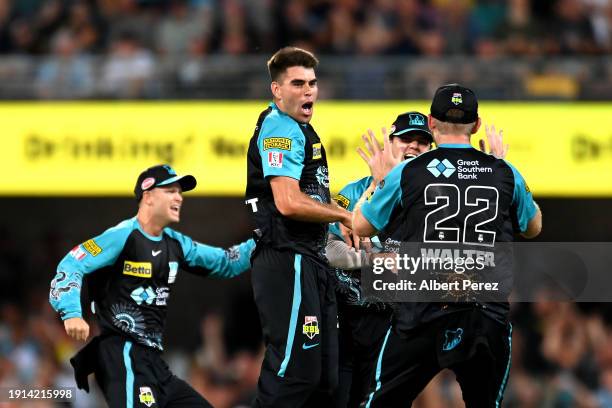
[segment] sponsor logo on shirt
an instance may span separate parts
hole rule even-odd
[[[160,287],[156,289],[156,305],[159,306],[166,306],[167,302],[167,298],[169,297],[170,289],[167,287]]]
[[[321,159],[322,157],[322,148],[321,143],[316,143],[314,144],[313,145],[313,160]]]
[[[95,257],[96,256],[102,252],[102,248],[98,246],[96,242],[92,239],[90,239],[82,244],[84,249],[91,254],[91,255]]]
[[[71,250],[69,254],[74,258],[79,261],[83,259],[86,255],[85,251],[82,249],[80,245],[77,245]]]
[[[291,151],[291,139],[287,138],[277,137],[272,137],[270,138],[265,138],[263,141],[263,150],[276,149]]]
[[[152,266],[151,262],[142,262],[124,261],[123,274],[143,278],[152,278]]]
[[[150,287],[145,288],[139,287],[132,291],[131,296],[134,301],[140,306],[143,302],[149,305],[151,305],[157,296],[155,291]]]
[[[350,200],[346,197],[341,194],[338,194],[335,198],[335,200],[338,204],[340,206],[346,209],[347,209],[350,204]]]
[[[277,168],[282,168],[283,166],[283,153],[279,152],[268,152],[268,164],[270,167]]]

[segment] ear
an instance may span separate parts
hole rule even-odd
[[[428,126],[432,133],[433,133],[433,127],[434,129],[433,123],[433,119],[431,114],[428,114],[427,118]]]
[[[471,134],[473,134],[477,133],[481,125],[481,119],[479,116],[475,124],[472,129]]]
[[[276,99],[280,100],[281,98],[280,84],[276,81],[273,81],[271,84],[271,91],[275,99]]]
[[[144,205],[151,205],[152,201],[151,192],[151,190],[147,190],[143,192],[143,193],[141,201]]]

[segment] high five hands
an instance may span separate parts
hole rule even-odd
[[[371,174],[377,184],[398,164],[403,160],[403,155],[399,152],[393,151],[387,130],[383,127],[382,129],[383,147],[382,151],[374,132],[370,129],[367,130],[367,135],[363,133],[362,138],[369,155],[360,147],[357,150],[358,153],[370,168]]]

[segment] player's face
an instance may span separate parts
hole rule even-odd
[[[175,223],[179,222],[180,218],[180,212],[183,200],[181,187],[179,183],[174,183],[167,186],[163,186],[157,187],[150,191],[152,200],[153,212],[154,216],[164,224]]]
[[[314,105],[318,94],[317,79],[313,68],[308,68],[299,66],[295,66],[287,69],[285,73],[276,81],[272,82],[271,88],[276,102],[279,109],[298,121],[303,123],[307,123],[312,119]]]
[[[427,138],[420,134],[416,134],[412,135],[398,136],[392,138],[392,146],[395,154],[402,154],[404,158],[415,157],[431,149],[431,144]]]

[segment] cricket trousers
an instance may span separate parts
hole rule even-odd
[[[290,251],[283,251],[264,247],[258,248],[252,260],[252,283],[255,301],[260,316],[266,349],[253,407],[320,407],[332,406],[332,394],[338,382],[338,348],[337,315],[335,295],[335,282],[329,274],[329,267],[323,261]]]

